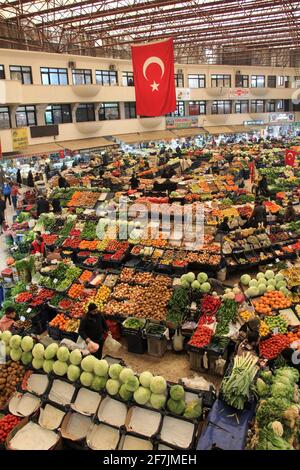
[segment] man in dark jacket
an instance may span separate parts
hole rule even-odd
[[[50,208],[50,204],[49,203],[45,198],[44,196],[40,196],[37,201],[37,215],[39,216],[44,213],[49,213]]]
[[[249,220],[249,226],[257,228],[259,224],[264,223],[262,224],[266,225],[266,209],[262,202],[260,201],[255,201],[255,206]]]
[[[104,318],[94,303],[92,303],[88,306],[88,310],[85,316],[81,319],[79,329],[79,335],[85,340],[87,344],[89,349],[93,355],[99,359],[101,359],[103,346],[108,332],[108,327]]]
[[[67,188],[69,186],[65,178],[61,175],[60,175],[58,180],[58,184],[59,188]]]

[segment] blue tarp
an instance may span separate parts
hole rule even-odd
[[[201,435],[197,446],[197,450],[212,450],[214,447],[225,450],[240,450],[244,449],[246,442],[249,424],[254,414],[254,404],[251,409],[246,409],[239,411],[226,405],[223,401],[218,399],[215,402],[207,418],[207,425]]]

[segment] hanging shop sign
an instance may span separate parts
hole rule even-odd
[[[272,123],[281,123],[279,124],[286,123],[291,123],[295,121],[295,114],[291,113],[272,113],[270,114],[269,115],[269,122]]]
[[[187,117],[167,117],[166,120],[166,128],[169,129],[176,129],[185,128],[198,127],[198,116],[189,116]]]
[[[250,90],[246,88],[234,88],[229,90],[229,97],[233,99],[240,99],[249,97],[250,93]]]
[[[256,126],[260,125],[264,125],[264,121],[262,120],[248,120],[250,121],[245,121],[243,122],[244,126],[252,126],[252,125]]]
[[[25,148],[28,146],[28,135],[27,128],[16,128],[18,129],[12,129],[11,131],[12,137],[12,141],[13,151]]]
[[[176,99],[179,100],[190,100],[191,98],[191,93],[189,88],[176,88]]]

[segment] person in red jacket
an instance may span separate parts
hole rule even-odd
[[[15,323],[18,319],[18,317],[14,308],[12,307],[7,307],[4,315],[1,319],[0,322],[0,331],[4,331],[9,330],[13,327]]]
[[[31,245],[31,254],[35,254],[39,253],[45,256],[45,244],[42,237],[39,235],[38,235]]]

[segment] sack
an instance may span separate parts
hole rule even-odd
[[[112,338],[111,332],[110,334],[109,332],[105,341],[104,345],[107,349],[109,353],[115,353],[120,349],[121,345],[119,342]]]

